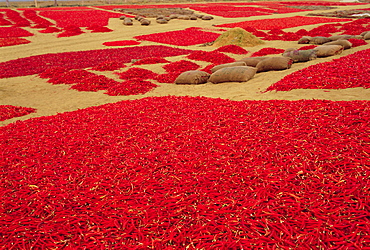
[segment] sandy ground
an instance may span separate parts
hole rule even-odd
[[[184,96],[202,96],[235,100],[269,100],[276,99],[295,100],[304,99],[349,100],[370,100],[370,89],[357,88],[338,90],[306,90],[300,89],[284,92],[272,92],[262,93],[265,89],[285,76],[293,72],[314,64],[324,62],[362,50],[370,48],[370,44],[346,50],[341,55],[313,60],[309,62],[293,64],[292,68],[284,71],[257,73],[254,78],[247,82],[239,83],[229,83],[215,84],[209,83],[202,85],[181,85],[156,83],[160,86],[144,95],[128,96],[109,96],[102,93],[106,91],[92,92],[81,92],[69,89],[68,85],[53,85],[34,75],[29,76],[0,79],[0,105],[11,105],[36,108],[37,112],[26,116],[15,118],[0,122],[0,125],[5,125],[19,120],[23,120],[35,117],[53,115],[64,112],[125,100],[137,99],[152,96],[165,96],[169,95]],[[301,12],[299,13],[281,14],[243,18],[229,18],[215,17],[212,21],[195,20],[197,21],[172,20],[167,24],[157,24],[153,18],[151,26],[142,26],[136,21],[133,26],[124,26],[119,19],[110,19],[108,27],[115,31],[107,33],[85,33],[76,37],[57,38],[55,34],[42,34],[33,29],[27,29],[36,35],[26,38],[32,42],[28,44],[0,48],[0,62],[35,55],[54,53],[110,48],[101,44],[108,41],[131,40],[134,36],[174,30],[180,30],[191,27],[213,28],[213,25],[251,20],[286,17],[300,15],[304,15],[310,12]],[[236,59],[248,56],[252,53],[266,47],[283,48],[299,48],[297,42],[268,41],[263,45],[244,48],[251,53],[244,55],[227,54]],[[144,67],[158,73],[163,73],[162,65],[147,65]],[[188,47],[174,46],[181,48],[207,50],[212,51],[215,47],[186,46]],[[369,3],[359,6],[350,6],[338,7],[338,10],[369,7]],[[295,31],[302,28],[310,29],[318,25],[309,25],[289,29],[285,31]],[[171,61],[183,60],[182,56],[166,58]],[[150,42],[142,42],[139,46],[158,44]],[[208,64],[197,61],[193,61],[203,66]],[[112,73],[108,76],[114,77]],[[329,12],[334,10],[325,10]]]

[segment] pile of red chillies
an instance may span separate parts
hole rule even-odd
[[[0,105],[0,121],[2,121],[16,117],[18,117],[30,114],[36,112],[36,109],[24,107],[15,106],[11,105]]]
[[[154,97],[131,101],[126,101],[14,123],[0,128],[4,141],[1,145],[0,191],[3,198],[0,202],[1,244],[6,249],[70,248],[107,249],[112,248],[153,249],[270,249],[309,248],[313,246],[323,249],[347,248],[364,249],[369,245],[370,209],[369,131],[370,101],[334,101],[311,100],[289,101],[233,101],[200,97]]]
[[[310,66],[286,76],[274,84],[267,88],[267,91],[275,90],[280,91],[288,91],[294,89],[340,89],[360,87],[366,88],[370,88],[370,84],[369,80],[370,74],[370,49],[366,49],[331,61]]]

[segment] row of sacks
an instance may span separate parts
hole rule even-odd
[[[212,74],[202,71],[192,70],[194,71],[186,71],[179,75],[175,81],[176,84],[200,84],[208,82],[216,83],[229,82],[245,82],[251,79],[256,73],[261,72],[289,69],[293,63],[300,62],[305,62],[316,59],[318,57],[326,57],[341,54],[344,49],[348,49],[352,47],[352,43],[347,40],[338,40],[336,41],[329,42],[312,49],[306,50],[292,49],[294,48],[288,49],[280,56],[276,57],[251,57],[243,58],[236,62],[218,65],[211,69]]]
[[[160,24],[166,24],[172,19],[191,20],[197,20],[198,18],[202,20],[211,20],[214,18],[211,16],[198,14],[186,15],[174,14],[172,14],[168,16],[160,15],[156,17],[156,22]],[[146,26],[151,24],[150,20],[143,16],[137,15],[136,17],[135,15],[135,20],[139,21],[141,24]],[[134,21],[130,18],[123,16],[119,19],[123,20],[123,24],[127,26],[132,26]]]
[[[309,43],[320,45],[313,49],[306,50],[292,49],[294,48],[288,49],[279,57],[247,57],[233,63],[222,64],[216,66],[211,69],[211,74],[207,73],[207,72],[194,70],[184,72],[178,76],[174,83],[178,84],[202,84],[208,82],[216,83],[229,82],[245,82],[253,78],[256,73],[261,72],[289,69],[293,63],[300,62],[306,62],[321,57],[327,57],[341,54],[343,50],[352,48],[352,43],[346,39],[354,38],[367,39],[370,37],[370,31],[367,31],[358,36],[346,35],[339,35],[328,38],[324,37],[316,37],[310,38]]]
[[[289,69],[293,62],[292,58],[280,56],[278,57],[261,57],[245,58],[235,62],[231,63],[223,64],[215,66],[211,70],[211,74],[204,71],[194,70],[184,72],[177,77],[175,81],[176,84],[202,84],[208,82],[214,83],[214,84],[226,82],[246,82],[252,78],[253,78],[256,73],[274,70],[282,70]]]
[[[300,39],[298,40],[298,44],[310,44],[321,45],[330,42],[343,40],[352,39],[359,39],[370,40],[370,31],[366,31],[358,35],[345,35],[347,34],[339,35],[334,35],[330,37],[317,36],[317,37],[304,36]]]

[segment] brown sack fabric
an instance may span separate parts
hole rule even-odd
[[[310,44],[314,44],[319,45],[332,41],[330,38],[324,37],[312,37],[309,42]]]
[[[212,68],[211,71],[213,73],[222,68],[228,67],[239,66],[246,66],[246,63],[241,61],[239,62],[228,63],[224,64],[218,65]]]
[[[256,69],[257,67],[257,72],[261,72],[277,70],[282,70],[289,69],[291,66],[293,62],[292,58],[280,56],[282,57],[269,57],[268,59],[264,60],[257,64]]]
[[[126,18],[123,20],[123,24],[129,26],[133,25],[133,20],[130,18]]]
[[[202,71],[194,70],[192,71],[187,71],[182,73],[176,78],[175,83],[178,84],[202,84],[207,82],[210,75],[209,73]]]
[[[369,40],[370,38],[370,31],[366,33],[363,37],[365,40]]]
[[[282,54],[284,57],[288,57],[292,59],[294,63],[295,62],[305,62],[316,59],[317,57],[316,53],[313,49],[309,50],[294,50],[288,49]]]
[[[256,67],[257,64],[263,60],[267,59],[269,57],[246,57],[248,58],[243,58],[237,61],[237,62],[241,61],[245,63],[246,65],[247,66]]]
[[[346,39],[344,40],[348,39],[353,38],[353,35],[349,35],[343,34],[345,35],[334,35],[329,37],[329,39],[331,39],[333,41],[341,40],[342,39]]]
[[[302,37],[302,38],[298,40],[298,44],[308,44],[310,42],[311,38],[312,37],[306,36]]]
[[[344,50],[349,49],[352,47],[352,43],[347,40],[343,40],[342,39],[338,40],[330,42],[323,44],[324,45],[339,45],[343,46],[343,48]]]
[[[225,82],[245,82],[252,78],[256,73],[256,68],[247,66],[236,66],[232,67],[228,67],[220,69],[210,75],[209,82],[216,83],[214,84]]]
[[[341,54],[343,50],[343,46],[339,45],[323,45],[316,47],[314,50],[316,51],[317,57],[326,57],[335,55],[340,54]]]

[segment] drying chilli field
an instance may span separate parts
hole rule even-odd
[[[269,2],[228,2],[176,4],[116,5],[40,8],[0,8],[0,195],[0,249],[370,249],[370,46],[369,42],[370,18],[312,15],[337,11],[368,11],[370,5],[365,3],[344,3],[332,1],[273,1]],[[339,46],[339,52],[303,61],[295,61],[285,69],[259,71],[248,81],[195,84],[175,84],[176,79],[185,71],[201,71],[212,75],[214,66],[261,58],[280,57],[289,49],[296,51],[318,51],[323,45],[312,42],[315,37],[326,38],[347,35],[349,47]],[[243,47],[231,44],[216,47],[211,44],[223,34],[234,28],[241,28],[262,41],[255,46]],[[192,18],[174,18],[163,24],[148,16],[149,25],[141,25],[134,12],[150,11],[156,13],[170,10],[192,11],[199,16]],[[123,25],[123,18],[133,19],[132,25]]]

